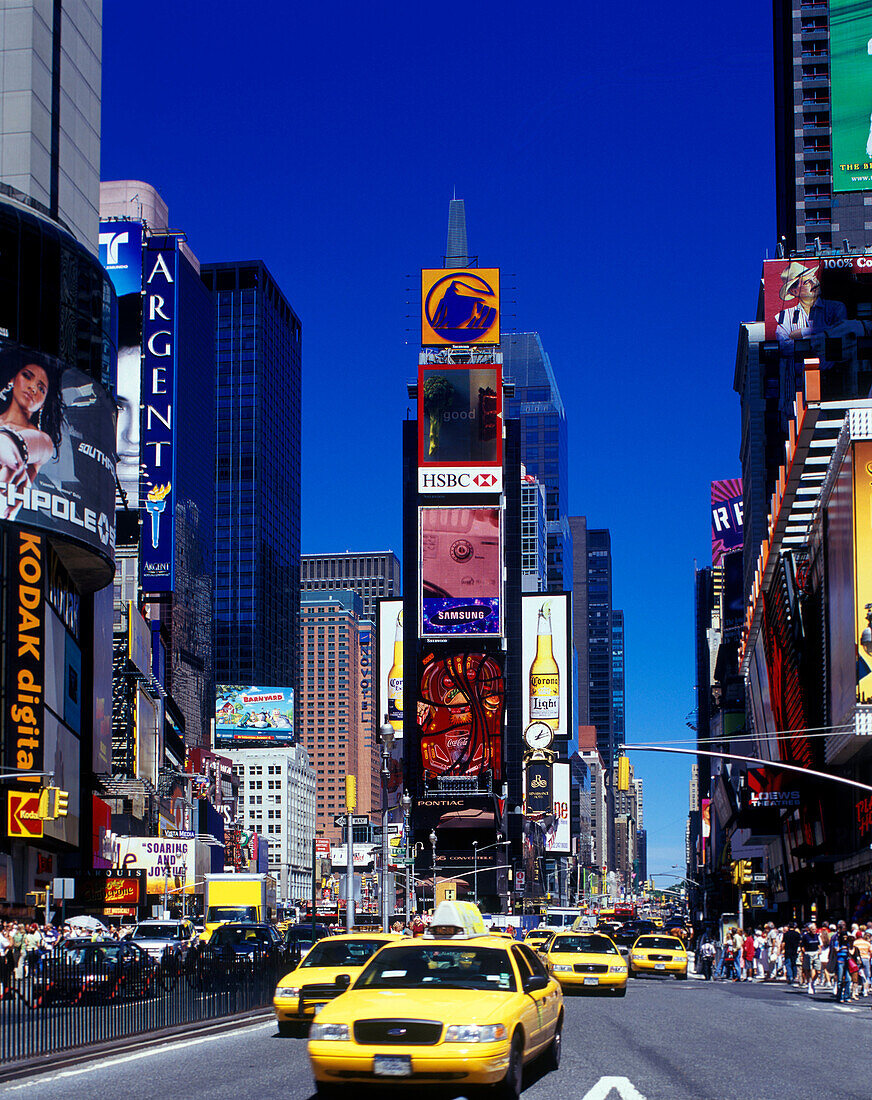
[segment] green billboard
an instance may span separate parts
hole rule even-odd
[[[872,189],[872,20],[868,3],[851,0],[830,0],[830,37],[833,192],[846,192]]]

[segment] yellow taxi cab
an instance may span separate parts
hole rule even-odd
[[[328,937],[316,942],[296,967],[279,981],[274,994],[273,1003],[280,1035],[291,1035],[302,1025],[309,1023],[322,1006],[346,990],[350,980],[358,975],[374,953],[387,943],[394,942],[399,938],[396,934],[361,932]]]
[[[567,932],[557,934],[548,944],[545,962],[551,974],[558,980],[565,991],[591,987],[611,990],[618,996],[625,997],[628,977],[627,966],[613,940],[600,932]]]
[[[555,934],[554,929],[548,928],[538,928],[529,930],[525,935],[523,942],[529,946],[535,951],[542,953],[547,943]]]
[[[310,1028],[308,1050],[319,1098],[343,1095],[349,1084],[376,1084],[393,1088],[426,1084],[456,1087],[492,1086],[512,1100],[520,1095],[524,1065],[541,1055],[547,1068],[556,1069],[560,1061],[563,1020],[562,990],[530,946],[486,933],[478,908],[470,903],[444,901],[437,906],[430,929],[421,938],[403,939],[380,948],[347,991],[321,1008]]]
[[[632,945],[629,956],[629,977],[637,977],[641,974],[670,974],[681,980],[686,980],[688,972],[688,956],[684,943],[678,937],[659,933],[642,935]]]

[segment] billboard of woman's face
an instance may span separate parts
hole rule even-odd
[[[83,545],[110,563],[114,556],[115,453],[115,406],[100,384],[77,369],[23,346],[0,340],[0,519],[38,528]],[[92,586],[101,587],[98,570]]]

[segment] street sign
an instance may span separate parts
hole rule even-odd
[[[29,838],[41,838],[44,834],[44,825],[39,813],[39,792],[8,791],[8,800],[7,833],[8,837]]]
[[[366,815],[352,815],[352,826],[361,826],[368,825],[371,819]],[[334,826],[342,828],[346,826],[348,814],[341,814],[334,817]]]
[[[331,843],[329,839],[325,838],[315,838],[315,852],[317,856],[329,857],[330,853]]]
[[[515,883],[516,889],[521,890],[525,888],[525,871],[517,871],[515,875]]]

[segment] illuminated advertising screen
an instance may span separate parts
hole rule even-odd
[[[419,510],[420,615],[419,624],[421,637],[499,636],[502,632],[502,559],[501,516],[499,508],[464,508],[424,507]]]
[[[176,323],[178,304],[178,247],[176,237],[153,237],[148,239],[143,261],[143,281],[145,292],[143,316],[143,361],[140,424],[141,454],[140,495],[143,525],[140,549],[143,592],[173,592],[174,584],[175,459]]]
[[[573,694],[571,682],[570,617],[569,595],[556,593],[543,594],[530,594],[522,596],[522,661],[523,681],[522,685],[523,725],[525,729],[531,722],[544,722],[551,726],[556,738],[570,738],[573,730],[571,707]]]
[[[118,348],[116,382],[116,397],[118,408],[116,437],[117,475],[129,507],[135,509],[139,507],[140,443],[140,412],[142,380],[142,226],[139,222],[103,222],[100,227],[100,258],[112,281],[118,297]]]
[[[497,365],[458,366],[437,365],[420,367],[418,393],[419,464],[460,464],[495,465],[501,463],[501,439],[500,369]]]
[[[872,54],[870,50],[871,30],[868,9],[850,0],[830,0],[829,15],[832,147],[832,189],[837,193],[872,189],[872,128],[869,123],[872,106]]]
[[[782,358],[820,358],[822,369],[829,365],[827,339],[866,335],[866,329],[862,321],[849,317],[848,305],[858,298],[859,280],[871,273],[865,266],[870,258],[856,257],[848,261],[809,257],[787,259],[765,260],[763,266],[763,304],[766,341],[778,341]],[[851,313],[856,311],[851,303]]]
[[[713,482],[711,484],[712,546],[712,565],[718,565],[727,553],[743,548],[743,498],[742,479],[738,478]]]
[[[448,269],[422,269],[421,295],[422,311],[421,343],[425,346],[470,345],[498,345],[500,341],[500,300],[499,269],[478,268]]]
[[[872,603],[872,441],[857,441],[853,448],[854,515],[853,519],[855,580],[854,614],[855,628],[853,651],[857,654],[856,693],[856,702],[862,704],[872,703]]]
[[[219,685],[216,690],[216,703],[215,748],[226,748],[263,744],[288,745],[294,742],[294,693],[291,687],[263,687],[231,685]]]
[[[424,646],[418,663],[417,720],[422,770],[426,781],[444,775],[477,776],[489,770],[496,780],[502,777],[502,734],[505,705],[504,657],[502,653],[486,654],[463,648]]]
[[[856,559],[857,570],[864,579],[855,581],[855,533],[855,492],[860,511],[869,515],[869,505],[863,508],[861,470],[857,474],[858,485],[855,489],[854,461],[867,462],[871,459],[866,442],[858,442],[846,451],[832,484],[825,508],[824,527],[826,571],[825,592],[828,666],[827,684],[830,720],[834,726],[850,721],[859,696],[858,673],[862,684],[865,664],[867,670],[872,670],[872,655],[866,660],[865,651],[857,643],[867,625],[865,603],[872,601],[869,571],[866,556]],[[862,532],[858,532],[856,542],[860,544],[864,541]]]
[[[102,385],[77,369],[27,347],[0,339],[0,519],[40,529],[84,546],[111,562],[114,554],[115,526],[115,407]],[[76,576],[90,590],[103,585],[110,578]]]
[[[190,894],[195,893],[196,877],[196,841],[192,839],[176,839],[121,836],[115,838],[113,854],[113,865],[122,870],[145,870],[147,894],[163,894],[165,890],[171,891],[176,899],[181,893]]]
[[[6,599],[5,650],[6,680],[4,727],[6,732],[4,762],[6,769],[29,773],[43,770],[45,743],[44,739],[46,644],[45,574],[46,540],[34,532],[16,531],[7,538],[6,576],[17,580],[18,584],[10,584]],[[39,778],[28,780],[39,787]],[[50,670],[54,679],[55,667]]]
[[[377,700],[378,710],[377,717],[379,725],[387,717],[397,738],[403,737],[403,625],[402,618],[403,600],[380,600],[377,605],[377,667],[378,689]]]
[[[555,762],[552,767],[553,803],[553,820],[545,831],[545,845],[548,852],[559,854],[568,854],[571,848],[570,825],[570,766],[568,762]]]
[[[550,761],[544,760],[532,760],[525,765],[524,772],[524,815],[531,815],[553,817],[553,804],[554,798],[552,765]]]

